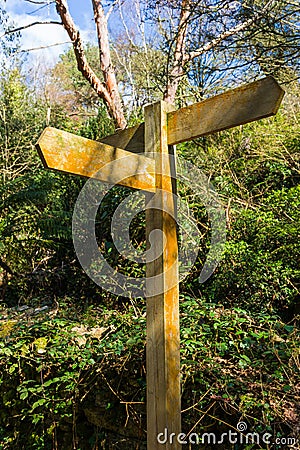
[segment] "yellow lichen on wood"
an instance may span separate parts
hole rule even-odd
[[[172,145],[240,125],[276,114],[280,105],[285,92],[271,76],[263,79],[240,87],[176,111],[168,113],[168,144]]]
[[[157,439],[158,434],[167,429],[178,436],[181,432],[180,360],[179,311],[178,245],[177,241],[176,208],[172,178],[176,178],[172,149],[168,148],[167,137],[167,113],[174,108],[165,102],[159,102],[145,108],[145,134],[146,154],[155,157],[156,165],[156,193],[152,203],[152,208],[146,209],[146,233],[149,247],[149,236],[153,231],[158,230],[162,232],[152,243],[146,266],[147,318],[147,344],[146,348],[147,390],[147,448],[153,450],[162,448]],[[180,450],[182,445],[175,439],[173,444],[166,443],[165,449]],[[161,255],[152,261],[152,254]]]
[[[153,160],[142,155],[132,153],[122,149],[106,144],[88,139],[63,131],[48,126],[43,132],[36,145],[43,162],[47,168],[91,178],[99,179],[101,181],[113,184],[119,184],[137,189],[141,189],[147,191],[153,191],[155,184],[155,164]]]

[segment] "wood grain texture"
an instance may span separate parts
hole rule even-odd
[[[149,234],[155,230],[161,230],[164,236],[158,235],[152,243],[155,254],[161,255],[152,262],[151,257],[147,259],[146,269],[147,315],[147,406],[147,449],[152,450],[164,448],[178,450],[182,447],[176,440],[171,444],[160,445],[156,437],[166,429],[177,436],[181,431],[180,363],[179,308],[178,252],[176,223],[174,219],[176,205],[172,193],[173,188],[171,177],[175,175],[169,155],[173,150],[167,147],[167,113],[173,107],[165,102],[160,102],[145,108],[145,133],[146,155],[155,156],[156,168],[156,192],[155,199],[152,203],[153,209],[146,209],[146,232],[149,250]],[[157,290],[163,293],[156,294]]]
[[[279,85],[273,77],[267,77],[263,79],[237,88],[187,107],[168,113],[168,144],[172,145],[240,125],[276,114],[281,103],[284,93],[283,89]],[[134,152],[144,152],[145,149],[144,132],[145,123],[142,123],[133,127],[119,131],[115,134],[107,137],[102,140],[105,143]]]
[[[284,92],[273,77],[268,77],[263,79],[237,88],[216,96],[209,99],[175,111],[168,114],[168,144],[172,145],[240,125],[276,114],[283,98]]]
[[[145,142],[144,138],[145,130],[145,125],[146,124],[142,123],[132,127],[117,131],[115,134],[102,138],[101,141],[106,144],[126,150],[135,153],[143,153],[145,150]]]
[[[36,145],[45,167],[56,170],[86,177],[90,177],[113,184],[117,183],[131,188],[140,189],[147,191],[153,191],[155,184],[155,164],[153,160],[142,155],[138,155],[110,145],[88,139],[63,131],[48,126],[43,132]],[[109,164],[113,161],[113,165]]]

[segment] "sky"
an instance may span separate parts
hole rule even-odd
[[[29,54],[29,61],[36,59],[44,60],[53,65],[57,60],[60,54],[70,47],[68,36],[63,27],[58,25],[49,24],[47,25],[37,25],[22,31],[21,46],[22,50],[34,49],[51,45],[53,46],[46,49],[32,50]],[[55,9],[55,4],[49,0],[43,0],[45,4],[40,6],[25,0],[0,0],[0,4],[7,12],[10,19],[14,22],[15,26],[23,26],[38,21],[47,21],[52,20],[59,21],[60,19]],[[90,0],[68,0],[69,9],[75,23],[81,32],[81,36],[84,42],[96,42],[95,28],[94,27],[92,6]],[[61,45],[53,45],[60,43]]]
[[[71,45],[68,35],[61,25],[46,24],[38,25],[22,30],[22,34],[20,42],[22,51],[31,50],[28,54],[27,62],[46,62],[48,66],[52,66],[58,61],[59,55],[65,52]],[[6,11],[10,19],[16,27],[22,27],[34,22],[57,21],[61,21],[56,11],[54,0],[0,0],[0,7]],[[83,43],[91,43],[97,45],[97,37],[93,17],[92,0],[67,0],[71,16],[80,32]],[[122,13],[127,24],[129,35],[134,30],[138,30],[135,2],[131,0],[122,0]],[[110,37],[114,39],[124,30],[120,16],[119,10],[115,8],[109,18],[108,25]],[[152,25],[148,26],[144,21],[145,31],[148,37],[153,33]],[[110,0],[102,2],[106,10],[112,2]],[[0,40],[2,33],[0,24]],[[41,47],[46,47],[48,48],[38,49]]]

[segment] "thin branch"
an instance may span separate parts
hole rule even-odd
[[[232,36],[244,30],[254,23],[256,19],[257,18],[251,18],[245,22],[234,27],[230,29],[219,35],[219,36],[208,43],[204,45],[195,51],[191,52],[184,57],[184,62],[186,63],[192,60],[215,47],[227,38]]]
[[[49,4],[45,4],[41,6],[38,8],[37,8],[30,12],[28,12],[28,15],[33,15],[37,13],[37,12],[41,10],[49,7],[50,3]]]
[[[106,14],[106,20],[108,20],[114,9],[118,2],[118,0],[115,0],[113,4],[110,7],[107,13]]]
[[[62,25],[62,22],[52,21],[37,21],[26,25],[11,29],[7,30],[6,30],[4,34],[0,36],[0,39],[9,34],[10,34],[21,31],[25,29],[27,29],[33,26],[40,25],[52,24],[57,25]]]
[[[37,47],[28,49],[23,49],[15,51],[14,54],[23,53],[25,53],[33,51],[45,49],[50,48],[56,46],[64,45],[69,44],[73,44],[69,41],[65,41],[65,42],[50,44],[51,45],[41,46]]]
[[[46,5],[55,3],[55,1],[47,2],[49,1],[42,1],[28,0],[24,0],[24,1],[35,4],[42,5]]]
[[[61,18],[63,25],[69,36],[73,46],[74,52],[77,62],[78,69],[90,84],[100,98],[104,101],[109,113],[118,127],[123,128],[127,125],[122,110],[119,109],[120,104],[116,104],[114,95],[118,95],[116,82],[114,86],[110,85],[111,77],[107,81],[105,77],[106,73],[104,72],[105,83],[102,83],[87,61],[82,40],[68,9],[68,5],[66,0],[56,0],[56,9]],[[98,17],[97,12],[99,14],[98,5],[100,9],[102,6],[93,0],[93,5],[99,40],[102,38],[108,42],[108,33],[107,28],[102,30],[104,34],[107,33],[106,36],[99,36],[98,23]],[[106,67],[107,71],[112,69],[110,62],[108,67]],[[99,44],[101,56],[103,51],[102,47]],[[104,12],[102,8],[100,12]]]
[[[125,20],[124,19],[123,11],[122,6],[122,2],[119,0],[118,1],[118,8],[120,16],[122,23],[123,26],[127,37],[129,41],[133,48],[137,47],[136,46],[131,36],[129,31]]]
[[[192,60],[215,47],[220,43],[229,37],[233,36],[245,30],[256,22],[262,17],[263,13],[267,12],[269,8],[273,4],[273,0],[270,0],[266,5],[259,13],[255,13],[252,18],[231,28],[223,33],[222,33],[217,37],[208,43],[204,45],[198,49],[184,56],[184,64]]]

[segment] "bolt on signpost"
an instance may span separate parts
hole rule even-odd
[[[254,82],[176,111],[174,107],[164,102],[158,102],[145,108],[145,123],[120,131],[97,142],[49,127],[45,129],[36,146],[46,168],[97,179],[106,182],[119,184],[146,192],[148,196],[155,195],[150,208],[146,210],[146,228],[147,246],[151,248],[146,264],[147,355],[146,360],[147,380],[147,449],[152,450],[161,448],[177,450],[181,448],[181,440],[177,438],[181,432],[180,369],[178,248],[176,225],[176,204],[175,144],[240,125],[276,114],[283,98],[284,92],[271,76]],[[157,439],[158,435],[166,431],[174,437],[162,445]],[[155,240],[151,239],[151,233],[160,230]],[[130,155],[130,164],[125,162]]]

